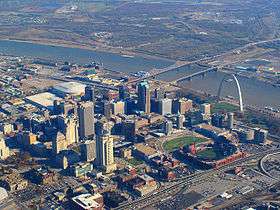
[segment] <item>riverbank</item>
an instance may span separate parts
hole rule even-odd
[[[254,76],[242,75],[244,74],[232,72],[224,70],[220,70],[218,71],[226,74],[234,74],[241,78],[251,79],[254,80],[265,83],[269,85],[271,85],[277,88],[280,88],[280,84],[276,84],[273,82],[264,78],[258,78]]]
[[[14,41],[10,39],[2,40],[0,38],[0,54],[16,56],[29,58],[34,59],[43,59],[55,62],[62,63],[66,61],[73,63],[82,64],[89,63],[94,61],[98,63],[103,64],[104,68],[116,71],[130,73],[135,73],[141,71],[150,71],[154,69],[161,69],[165,68],[174,64],[175,63],[162,59],[157,59],[149,58],[137,55],[133,56],[130,56],[118,53],[114,53],[103,50],[103,51],[94,50],[94,49],[87,46],[82,47],[71,45],[70,47],[68,42],[66,45],[58,46],[50,42],[43,44],[35,42],[30,42],[22,40],[18,40]]]
[[[66,41],[60,40],[53,40],[45,39],[35,40],[37,39],[30,40],[11,38],[6,38],[0,37],[0,41],[11,41],[15,42],[24,43],[36,44],[54,47],[63,47],[68,48],[81,49],[88,50],[96,52],[103,52],[117,54],[126,57],[132,57],[139,56],[148,59],[155,59],[170,62],[175,62],[177,61],[172,59],[156,56],[150,55],[138,52],[136,53],[132,51],[124,49],[116,48],[111,47],[102,45],[98,46],[90,46],[85,44]]]

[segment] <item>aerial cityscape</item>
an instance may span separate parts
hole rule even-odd
[[[280,9],[280,0],[78,0],[0,0],[0,210],[181,210],[230,209],[253,210],[280,210]]]

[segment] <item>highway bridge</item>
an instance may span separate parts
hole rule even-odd
[[[168,72],[176,70],[178,68],[179,68],[193,64],[199,63],[200,62],[209,60],[210,58],[206,57],[208,58],[205,58],[193,61],[178,61],[176,62],[172,65],[162,69],[153,69],[150,71],[150,75],[132,80],[129,81],[125,84],[131,84],[136,83],[143,80],[152,78],[156,78],[155,77]]]
[[[202,62],[206,62],[206,63],[214,59],[217,59],[223,56],[226,56],[236,52],[244,50],[250,47],[256,46],[260,44],[270,43],[271,42],[280,41],[280,38],[275,38],[277,39],[273,39],[255,42],[249,43],[245,45],[234,49],[227,52],[223,53],[213,56],[211,56],[196,60],[192,61],[177,61],[172,65],[162,69],[152,69],[150,75],[132,80],[129,81],[125,84],[132,84],[146,79],[155,78],[155,77],[168,72],[176,70],[178,68],[193,64],[196,64]],[[187,79],[189,78],[184,78]]]
[[[270,177],[274,179],[280,179],[277,177],[275,177],[268,172],[265,168],[264,165],[266,160],[270,158],[272,156],[280,154],[280,152],[274,152],[276,153],[272,153],[268,154],[261,159],[259,163],[259,167],[261,171],[261,172]]]
[[[186,77],[182,77],[172,82],[176,83],[181,82],[185,80],[190,80],[194,77],[199,76],[205,76],[207,73],[212,72],[218,71],[218,67],[211,67],[213,68],[208,68],[208,69],[193,73],[193,74],[185,76]]]

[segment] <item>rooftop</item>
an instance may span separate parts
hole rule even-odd
[[[222,134],[222,133],[226,132],[226,131],[222,129],[205,123],[203,123],[198,125],[195,127],[207,130],[209,130],[218,134]]]
[[[149,146],[147,146],[143,144],[139,143],[140,144],[136,144],[135,147],[138,151],[148,156],[156,154],[157,152],[156,150]]]
[[[60,83],[54,86],[53,87],[54,90],[65,94],[74,95],[83,95],[85,93],[85,89],[86,85],[76,82],[63,82],[65,83]]]
[[[53,94],[49,92],[43,92],[45,93],[40,93],[35,95],[26,97],[25,100],[28,102],[35,104],[37,106],[48,108],[48,109],[52,109],[53,107],[53,102],[56,100],[62,100],[62,99]]]
[[[99,206],[101,205],[94,200],[98,198],[102,196],[101,195],[97,193],[98,194],[93,195],[88,193],[86,194],[82,194],[78,196],[72,198],[72,201],[76,203],[76,204],[80,206],[84,209],[91,209],[101,207]]]

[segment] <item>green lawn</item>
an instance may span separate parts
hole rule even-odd
[[[214,160],[219,160],[225,157],[224,156],[222,153],[222,152],[215,151],[213,148],[206,148],[205,150],[201,151],[200,150],[197,154],[198,157],[211,159]]]
[[[213,113],[222,112],[234,112],[239,110],[239,107],[235,105],[230,104],[225,102],[220,102],[222,103],[216,103],[212,104],[211,112]]]
[[[207,139],[203,138],[188,136],[184,136],[186,137],[181,137],[173,139],[164,143],[163,146],[165,150],[170,152],[179,148],[180,147],[187,145],[189,145],[193,143],[199,143],[203,142],[208,141]]]
[[[198,156],[203,158],[216,159],[218,158],[218,156],[215,151],[211,148],[208,148],[204,150],[197,153]]]
[[[133,158],[129,160],[128,159],[128,163],[133,166],[136,166],[142,164],[144,161],[134,158]]]

